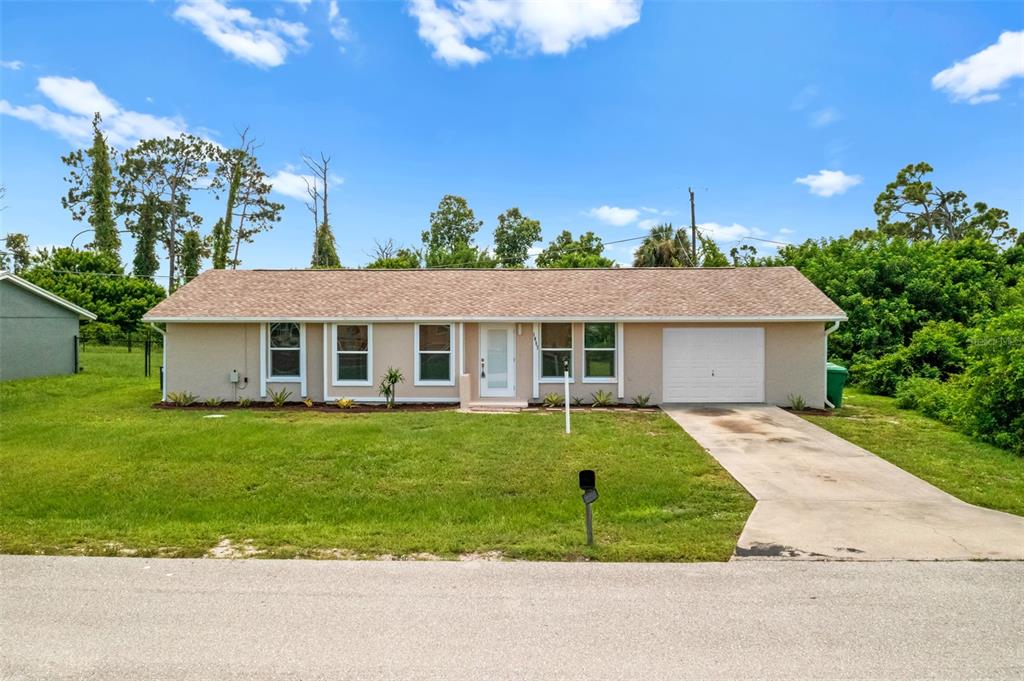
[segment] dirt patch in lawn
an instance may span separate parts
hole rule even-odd
[[[239,544],[235,544],[228,538],[224,538],[218,544],[207,551],[206,556],[212,558],[230,559],[247,558],[256,556],[264,552],[253,545],[250,540],[244,540]]]

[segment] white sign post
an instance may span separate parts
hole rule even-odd
[[[565,417],[565,431],[567,435],[571,432],[570,419],[570,389],[568,363],[566,361],[564,372],[564,395]]]

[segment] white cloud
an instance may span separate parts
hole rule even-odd
[[[312,0],[286,0],[286,2],[297,5],[303,12],[307,9],[310,4],[311,4]]]
[[[121,108],[116,101],[107,96],[91,81],[51,76],[39,78],[37,87],[60,111],[55,111],[41,105],[20,106],[12,104],[6,100],[0,100],[0,113],[32,123],[43,129],[54,132],[73,144],[82,144],[92,136],[92,115],[98,111],[103,117],[102,127],[110,143],[119,147],[126,147],[143,138],[173,136],[187,131],[187,126],[183,120],[177,117],[162,117]]]
[[[264,19],[255,16],[247,9],[228,6],[228,0],[182,0],[174,14],[175,18],[193,24],[210,40],[224,51],[241,60],[266,69],[283,64],[289,53],[309,47],[305,37],[308,31],[304,24],[273,18]]]
[[[79,115],[90,116],[97,112],[105,117],[118,112],[117,104],[101,92],[97,86],[91,81],[83,81],[76,78],[67,78],[52,76],[39,78],[38,85],[38,90],[54,103],[58,107]]]
[[[607,224],[615,226],[624,226],[635,222],[638,218],[640,213],[637,209],[603,205],[597,208],[592,208],[587,214]]]
[[[760,237],[765,234],[761,229],[747,227],[736,223],[729,225],[725,225],[714,222],[707,222],[698,224],[699,231],[706,236],[709,236],[717,242],[725,242],[736,241],[746,237],[756,236]]]
[[[849,189],[861,183],[864,179],[858,175],[849,175],[839,170],[823,170],[817,173],[798,178],[793,182],[806,185],[812,194],[819,196],[826,197],[844,193]]]
[[[344,41],[350,39],[350,32],[348,19],[340,14],[340,12],[337,0],[330,0],[328,7],[328,22],[330,33],[338,41]]]
[[[0,100],[0,114],[8,115],[21,120],[32,123],[43,129],[53,131],[70,142],[77,144],[87,139],[91,132],[91,119],[83,116],[69,115],[52,111],[41,105],[21,106],[13,105],[6,100]]]
[[[0,68],[18,71],[21,70],[24,65],[24,63],[18,60],[0,60]]]
[[[827,107],[811,114],[810,121],[812,127],[819,128],[824,127],[840,119],[840,113],[833,107]]]
[[[419,22],[418,36],[434,48],[434,57],[450,64],[476,64],[489,58],[491,54],[478,46],[485,41],[492,51],[509,51],[523,53],[564,54],[592,39],[601,39],[636,22],[640,19],[641,0],[591,0],[582,3],[574,0],[548,0],[541,2],[526,0],[457,0],[448,3],[435,0],[409,0],[409,11]]]
[[[1003,87],[1011,78],[1024,76],[1024,31],[1006,31],[1001,34],[997,42],[940,72],[932,78],[933,89],[946,91],[955,102],[966,101],[972,105],[999,100],[1000,95],[993,91]]]
[[[791,111],[799,111],[805,108],[817,97],[818,89],[816,85],[807,85],[798,92],[791,102],[790,107]]]
[[[308,174],[296,173],[294,165],[286,165],[284,169],[278,171],[273,175],[269,179],[274,191],[288,197],[304,201],[309,199],[307,188],[318,182],[315,176]],[[330,185],[341,185],[344,181],[344,177],[332,174],[329,178]]]
[[[651,218],[641,220],[637,223],[637,227],[643,230],[649,230],[662,222],[663,221]]]
[[[62,78],[55,76],[46,76],[39,79],[38,90],[61,111],[53,111],[40,104],[33,104],[28,107],[20,107],[4,99],[0,101],[0,113],[35,125],[43,129],[56,133],[74,144],[85,143],[92,135],[92,115],[97,112],[104,118],[101,127],[110,142],[116,146],[128,146],[145,137],[163,137],[174,136],[187,131],[186,123],[178,117],[169,118],[125,110],[118,102],[102,93],[93,81],[83,81],[76,78]]]
[[[730,249],[744,243],[752,245],[760,252],[777,250],[781,245],[790,243],[789,235],[793,233],[791,229],[781,228],[772,234],[758,227],[750,227],[736,223],[727,225],[714,222],[708,222],[697,225],[701,234],[712,237],[727,256]]]

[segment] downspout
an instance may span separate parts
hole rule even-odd
[[[162,330],[154,323],[150,322],[149,326],[158,332],[163,337],[162,348],[161,379],[162,397],[162,402],[167,402],[167,383],[166,370],[167,348],[167,342],[166,333]]]
[[[827,365],[828,351],[828,336],[832,333],[837,330],[840,324],[840,320],[835,320],[832,325],[825,330],[825,363]],[[825,392],[826,396],[825,401],[826,406],[835,410],[835,406],[827,398],[827,366],[826,367],[826,371],[825,380],[826,388]]]

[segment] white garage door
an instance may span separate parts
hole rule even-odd
[[[670,328],[663,331],[663,402],[711,403],[716,402],[764,402],[764,328]]]

